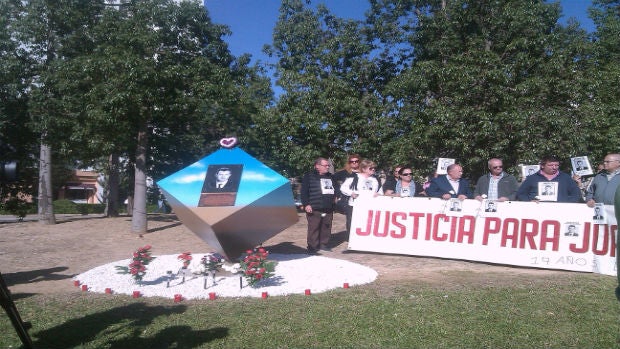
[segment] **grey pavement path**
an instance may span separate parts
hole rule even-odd
[[[88,215],[78,214],[55,214],[56,219],[59,220],[91,218],[100,217],[104,216],[101,214],[92,214]],[[0,215],[0,224],[5,223],[19,223],[19,218],[15,216],[11,215]],[[24,217],[23,222],[30,221],[37,221],[39,216],[35,214],[31,214]]]

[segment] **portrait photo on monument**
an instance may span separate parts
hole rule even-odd
[[[213,164],[208,166],[198,205],[199,207],[212,206],[234,206],[237,193],[243,169],[243,165],[239,164]]]

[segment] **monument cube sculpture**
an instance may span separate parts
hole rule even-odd
[[[233,147],[219,150],[189,166],[157,182],[168,202],[181,222],[229,261],[235,260],[244,252],[262,243],[297,222],[298,218],[294,202],[290,181],[239,148]],[[225,142],[226,138],[219,143],[226,147],[237,142]]]

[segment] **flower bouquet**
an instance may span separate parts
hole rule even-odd
[[[212,284],[215,285],[215,274],[223,265],[224,260],[220,255],[213,253],[203,256],[200,263],[200,267],[199,271],[204,275],[204,288],[207,289],[207,284],[208,276],[211,276],[212,280]]]
[[[267,260],[269,254],[270,253],[260,246],[251,250],[247,250],[240,258],[240,262],[238,267],[238,271],[251,287],[255,287],[259,281],[269,278],[274,274],[276,262],[270,261]]]
[[[133,254],[132,260],[128,266],[115,266],[119,274],[130,274],[137,283],[140,284],[147,270],[146,266],[156,258],[151,255],[151,245],[147,245],[136,250]]]
[[[182,275],[182,278],[181,283],[184,283],[185,281],[186,276],[190,276],[191,272],[188,268],[193,258],[190,251],[186,252],[184,252],[181,254],[176,258],[182,261],[182,265],[178,272],[177,271],[177,275]]]
[[[176,258],[182,261],[182,269],[187,269],[190,264],[193,257],[192,258],[191,252],[187,251],[189,252],[184,252]]]
[[[220,255],[212,253],[213,254],[208,254],[203,256],[201,260],[201,264],[204,271],[211,271],[215,272],[219,270],[223,265],[223,259]]]

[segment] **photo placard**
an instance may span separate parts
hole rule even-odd
[[[526,177],[533,174],[537,173],[540,169],[540,165],[536,164],[537,165],[520,165],[521,171],[521,176],[522,180],[525,180]]]
[[[439,158],[438,160],[436,172],[440,175],[447,174],[447,167],[452,164],[456,162],[454,158]]]
[[[587,156],[580,156],[578,157],[572,157],[571,160],[572,169],[573,173],[577,175],[582,176],[592,175],[593,171],[588,158]]]

